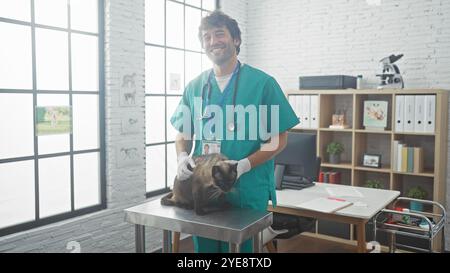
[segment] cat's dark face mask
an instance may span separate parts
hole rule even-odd
[[[221,190],[225,192],[229,192],[234,185],[236,181],[237,173],[237,162],[236,164],[232,164],[223,162],[218,162],[212,169],[212,176],[214,180],[214,182]]]

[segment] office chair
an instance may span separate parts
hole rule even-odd
[[[316,156],[315,152],[316,142],[315,136],[311,134],[288,132],[288,142],[287,146],[280,154],[275,157],[275,173],[276,187],[279,191],[283,189],[283,176],[287,174],[306,178],[308,180],[317,181],[320,172],[321,158]],[[316,219],[283,214],[279,213],[273,213],[273,225],[264,231],[263,236],[263,244],[269,252],[277,252],[274,242],[275,239],[288,239],[304,232],[312,230],[315,227]]]
[[[317,220],[313,218],[306,217],[302,217],[277,213],[273,213],[273,225],[263,231],[263,244],[267,249],[269,253],[277,253],[277,247],[273,240],[280,239],[288,239],[307,231],[311,231],[315,226]],[[321,158],[317,157],[315,161],[315,167],[311,170],[314,174],[314,176],[307,176],[313,181],[317,181],[320,170]],[[282,190],[282,184],[278,174],[276,177],[278,176],[277,189]],[[275,171],[279,173],[280,171],[285,169],[283,166],[279,169]]]

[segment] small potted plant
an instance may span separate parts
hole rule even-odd
[[[340,162],[340,156],[343,151],[344,153],[344,148],[342,144],[338,142],[332,142],[327,145],[326,151],[329,155],[329,159],[330,163],[335,164],[339,164]]]
[[[422,187],[418,186],[408,189],[410,190],[407,193],[407,197],[417,199],[424,199],[427,197],[427,193]],[[416,211],[423,211],[423,203],[420,203],[415,201],[411,201],[410,205],[410,209]]]
[[[378,180],[374,179],[370,179],[366,181],[365,186],[365,187],[369,188],[380,189],[384,189],[384,186],[382,182]]]

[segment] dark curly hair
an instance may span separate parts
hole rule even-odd
[[[199,27],[198,38],[202,44],[202,31],[209,29],[213,27],[226,27],[230,33],[233,39],[241,42],[236,48],[237,55],[240,51],[240,45],[242,41],[241,36],[241,31],[239,28],[237,21],[224,13],[220,11],[216,10],[207,16],[201,19],[201,23]]]

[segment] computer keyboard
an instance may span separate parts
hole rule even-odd
[[[299,190],[310,187],[315,185],[311,180],[305,177],[297,176],[283,176],[283,178],[281,184],[281,189],[292,189]]]

